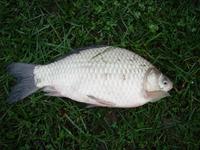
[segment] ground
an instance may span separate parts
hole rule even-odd
[[[125,0],[121,1],[113,0],[103,0],[99,1],[89,0],[64,1],[60,0],[36,0],[32,1],[22,0],[13,1],[3,0],[0,3],[0,101],[0,149],[27,149],[85,149],[89,150],[98,149],[104,150],[155,149],[189,149],[194,150],[200,148],[200,77],[200,2],[197,0],[184,0],[180,1],[160,0]],[[20,62],[40,64],[48,63],[69,53],[72,49],[94,45],[103,45],[101,44],[123,47],[135,52],[147,59],[156,66],[174,82],[174,89],[170,92],[171,96],[163,99],[155,103],[150,103],[138,108],[126,109],[94,108],[86,108],[84,104],[77,103],[68,99],[44,96],[43,92],[38,92],[30,96],[23,101],[13,104],[9,104],[6,102],[11,86],[15,84],[15,80],[6,73],[6,66],[13,62]]]

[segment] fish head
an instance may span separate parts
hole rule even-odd
[[[173,88],[173,84],[171,80],[166,76],[161,73],[159,77],[158,82],[160,89],[160,90],[165,91],[166,91],[166,92],[171,90]]]
[[[169,91],[173,88],[173,84],[170,80],[169,78],[164,75],[158,70],[155,68],[149,68],[147,71],[145,78],[145,83],[144,81],[145,85],[144,83],[145,90],[150,91],[165,91],[165,92]]]

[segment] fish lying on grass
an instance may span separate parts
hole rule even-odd
[[[109,46],[100,46],[98,47],[88,48],[80,50],[62,59],[46,65],[37,65],[21,63],[13,63],[8,66],[8,70],[10,74],[16,77],[18,82],[12,89],[8,99],[8,102],[12,103],[21,100],[40,89],[50,96],[66,97],[76,101],[89,104],[93,106],[110,107],[119,107],[123,108],[143,106],[146,103],[156,101],[169,95],[168,91],[172,89],[173,85],[171,81],[150,63],[139,55],[125,49]]]

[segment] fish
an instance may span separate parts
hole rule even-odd
[[[15,103],[24,99],[39,90],[43,91],[48,96],[63,97],[89,105],[89,107],[132,108],[141,106],[149,102],[155,102],[163,98],[170,96],[169,91],[173,88],[173,84],[171,80],[157,69],[155,66],[145,59],[132,51],[123,48],[112,46],[98,46],[94,47],[89,47],[77,50],[61,59],[60,59],[48,64],[37,64],[15,63],[11,63],[7,68],[8,72],[17,79],[16,85],[12,88],[7,101],[10,103]]]

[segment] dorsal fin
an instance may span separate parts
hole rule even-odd
[[[58,57],[54,62],[58,61],[70,55],[77,54],[78,54],[82,51],[95,48],[100,48],[107,47],[107,45],[100,45],[94,46],[96,45],[92,45],[90,46],[89,46],[81,48],[77,48],[73,49],[66,54],[66,55]]]
[[[92,45],[85,47],[81,48],[77,48],[72,50],[71,53],[71,54],[78,53],[82,51],[90,49],[99,48],[107,47],[109,45]]]

